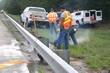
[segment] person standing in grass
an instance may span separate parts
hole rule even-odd
[[[58,44],[57,47],[57,49],[61,49],[61,46],[64,41],[65,46],[65,50],[68,50],[69,48],[69,39],[68,41],[69,35],[69,29],[71,22],[71,15],[68,11],[67,12],[65,7],[66,6],[62,5],[60,7],[62,14],[61,14],[59,26],[60,26],[60,31],[58,39],[55,41],[54,40],[54,45]]]
[[[48,20],[49,20],[50,28],[50,32],[53,36],[53,27],[57,36],[57,26],[56,21],[58,16],[56,12],[55,13],[53,8],[51,8],[50,12],[47,16]]]

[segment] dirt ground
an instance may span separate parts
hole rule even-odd
[[[70,64],[75,70],[77,70],[79,73],[110,73],[108,71],[104,70],[100,72],[99,71],[92,70],[85,62],[83,59],[70,58]],[[12,28],[12,30],[14,30],[14,32],[19,38],[21,40],[19,41],[21,45],[21,43],[24,43],[28,41],[20,33],[12,24],[3,14],[0,14],[0,20],[2,20],[5,21]],[[48,64],[38,63],[38,61],[36,62],[37,63],[37,68],[40,68],[41,69],[42,73],[55,73],[52,69]],[[49,47],[52,49],[55,47],[52,44],[49,44]],[[0,43],[2,43],[5,42],[2,40],[2,41],[0,41]],[[3,36],[4,37],[4,36],[8,36],[9,37],[9,35],[7,34]],[[23,45],[23,47],[27,47],[26,45]],[[0,30],[2,26],[0,26]],[[0,36],[2,33],[0,33]],[[30,43],[27,43],[27,45]],[[6,38],[4,40],[6,40]],[[1,32],[2,32],[2,31]],[[6,32],[7,32],[7,31]],[[11,39],[11,38],[10,38]],[[8,42],[7,42],[8,43]]]

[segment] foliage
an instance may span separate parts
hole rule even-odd
[[[110,20],[110,16],[109,11],[110,13],[110,0],[88,0],[88,9],[93,9],[102,10],[103,14],[103,19],[106,20]]]
[[[61,6],[62,4],[66,6],[67,10],[69,10],[71,12],[74,10],[78,9],[82,10],[83,9],[89,9],[87,10],[93,9],[102,10],[103,14],[103,19],[106,20],[110,20],[110,13],[109,15],[110,9],[110,0],[59,0],[61,1],[57,0],[50,0],[52,1],[48,0],[24,0],[26,1],[22,0],[1,0],[0,3],[0,9],[4,9],[3,8],[7,11],[12,14],[20,14],[21,10],[25,10],[23,9],[28,6],[34,6],[47,8],[46,9],[49,13],[50,8],[53,8],[57,11],[59,11],[60,4]]]
[[[5,7],[8,13],[15,14],[20,14],[20,8],[18,4],[19,0],[7,0],[6,5]]]

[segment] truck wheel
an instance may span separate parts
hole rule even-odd
[[[79,21],[76,21],[77,24],[80,25]]]
[[[31,26],[28,22],[28,18],[26,18],[26,25],[27,27],[31,27]]]
[[[45,28],[49,28],[49,24],[47,24],[46,23]]]
[[[23,22],[21,17],[20,16],[20,21],[23,25],[24,22]]]
[[[78,22],[80,21],[76,21],[76,22],[79,26],[79,28],[83,26]]]

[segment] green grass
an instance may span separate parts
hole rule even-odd
[[[9,15],[18,21],[20,21],[20,15],[15,15],[9,14]]]
[[[75,46],[71,45],[70,48],[71,56],[79,58],[83,58],[90,67],[97,70],[97,69],[100,70],[104,68],[110,69],[110,28],[109,30],[110,26],[110,25],[101,25],[100,27],[93,30],[92,33],[93,33],[92,36],[91,36],[89,41],[83,43],[78,46]]]
[[[7,28],[11,33],[11,35],[12,33],[14,37],[18,42],[19,40],[19,39],[16,35],[15,36],[13,31],[2,19],[2,22]]]
[[[41,28],[37,28],[38,34],[38,35],[49,39],[50,42],[54,42],[57,38],[57,36],[56,35],[52,35],[50,34],[50,30],[49,29]],[[36,31],[34,29],[33,27],[33,31]]]
[[[109,69],[110,71],[110,23],[108,24],[97,24],[96,28],[92,29],[91,28],[79,29],[77,33],[75,34],[77,38],[77,39],[82,38],[85,40],[77,46],[73,45],[70,45],[70,53],[71,57],[75,57],[77,58],[84,59],[87,64],[92,68],[95,70],[100,70],[104,68]],[[57,38],[56,36],[52,37],[51,38],[50,33],[48,29],[36,29],[38,30],[38,34],[41,36],[48,38],[49,38],[49,40],[53,42],[53,40]]]
[[[38,66],[37,68],[38,72],[39,73],[44,73],[42,67]]]
[[[86,35],[87,37],[88,35],[89,39],[88,41],[85,40],[82,44],[81,42],[78,46],[72,45],[70,45],[70,51],[71,57],[75,57],[77,58],[84,59],[87,64],[92,68],[96,70],[100,70],[104,68],[110,69],[110,28],[109,30],[110,26],[109,25],[107,26],[100,26],[99,28],[91,29],[86,29],[88,28],[84,29],[79,29],[79,31],[75,34],[77,37],[81,37],[81,36],[86,39]],[[45,37],[49,37],[49,32],[46,32],[49,30],[45,29],[38,29],[38,31],[40,35]],[[62,46],[63,48],[65,47],[63,46]],[[41,32],[43,33],[40,33]]]

